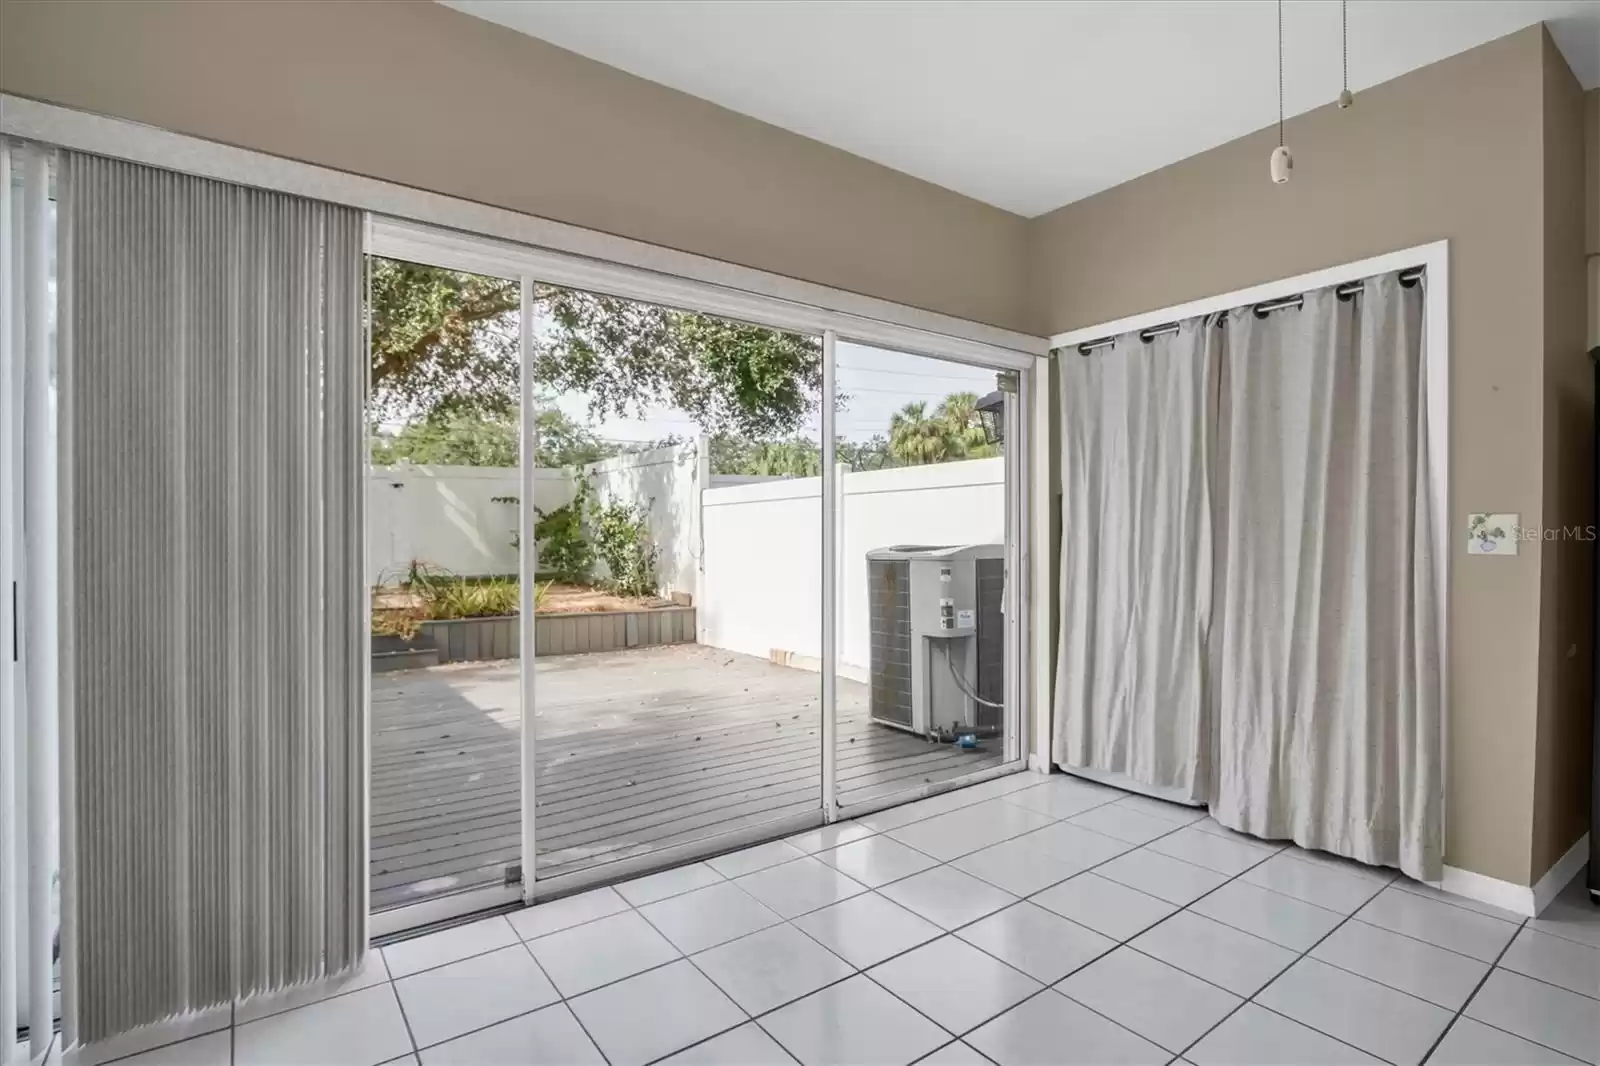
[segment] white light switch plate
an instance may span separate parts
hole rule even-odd
[[[1517,554],[1517,531],[1519,517],[1518,513],[1469,513],[1468,518],[1468,555],[1490,555],[1513,556]]]

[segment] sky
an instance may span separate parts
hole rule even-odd
[[[925,401],[930,409],[951,392],[968,391],[982,397],[996,388],[996,371],[931,358],[884,350],[840,341],[836,348],[838,391],[849,396],[848,405],[836,415],[838,435],[856,443],[878,435],[887,436],[892,415],[908,402]],[[556,398],[557,407],[577,422],[589,425],[597,437],[612,441],[659,440],[670,436],[691,437],[698,431],[694,421],[684,412],[665,408],[652,408],[642,417],[606,420],[594,425],[589,421],[587,394],[567,393]],[[805,438],[820,441],[820,411],[812,413],[800,432]]]

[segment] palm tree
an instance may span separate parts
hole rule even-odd
[[[928,416],[925,402],[913,402],[906,405],[891,418],[889,445],[890,455],[898,462],[907,465],[942,462],[951,456],[952,442],[947,423],[941,418]]]
[[[758,446],[750,464],[750,472],[754,475],[788,477],[816,477],[821,473],[820,452],[818,446],[800,437],[784,440],[764,442]]]
[[[935,416],[946,424],[952,447],[953,456],[961,458],[983,458],[998,454],[983,425],[978,412],[978,396],[971,392],[957,392],[948,395],[936,409]]]

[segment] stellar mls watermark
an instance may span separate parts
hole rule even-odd
[[[1591,525],[1543,526],[1533,525],[1529,526],[1515,525],[1510,528],[1509,534],[1511,538],[1522,542],[1545,541],[1564,541],[1593,542],[1600,538],[1600,526]]]
[[[1467,517],[1467,550],[1470,555],[1495,555],[1514,556],[1520,543],[1564,542],[1593,542],[1600,538],[1600,526],[1588,524],[1550,525],[1522,524],[1517,513],[1469,513]]]

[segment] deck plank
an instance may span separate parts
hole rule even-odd
[[[820,804],[820,676],[714,648],[683,644],[536,659],[539,874],[550,876],[815,811]],[[375,910],[444,892],[497,883],[519,856],[521,717],[518,704],[519,662],[459,663],[376,675],[372,678],[372,893]],[[998,752],[963,753],[869,722],[865,686],[840,678],[838,773],[843,801],[860,802],[999,764]]]

